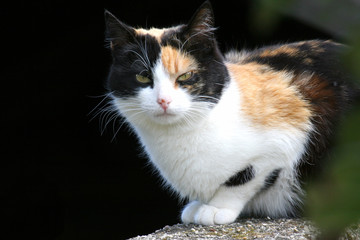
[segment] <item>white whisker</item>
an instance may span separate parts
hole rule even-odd
[[[115,132],[111,141],[114,141],[118,133],[124,124],[125,123],[125,119],[120,126],[118,128],[116,132]],[[115,129],[114,128],[114,124],[113,127],[113,133]]]
[[[196,96],[195,99],[196,100],[202,99],[206,99],[215,100],[217,103],[219,100],[219,99],[215,97],[210,96],[198,95],[200,96]],[[213,102],[212,104],[214,104]]]
[[[105,106],[102,107],[97,109],[96,108],[91,111],[94,112],[92,115],[93,115],[92,118],[89,120],[89,122],[93,121],[94,119],[100,115],[100,116],[105,113],[104,112],[111,110],[114,108],[110,103],[107,103]],[[94,112],[95,110],[96,109],[96,112]],[[89,114],[90,114],[90,113]]]
[[[127,50],[127,52],[130,52],[136,54],[139,59],[139,60],[148,71],[150,68],[150,64],[145,61],[145,60],[140,54],[133,50]],[[140,49],[142,50],[141,46]]]
[[[144,47],[142,46],[140,46],[140,48],[145,57],[145,58],[147,61],[149,68],[151,65],[148,55],[147,46],[146,36],[145,39]]]
[[[190,36],[182,45],[180,49],[180,51],[182,51],[187,42],[193,38],[199,35],[203,35],[207,37],[210,37],[214,30],[216,30],[216,28],[209,27],[204,30],[199,31]]]
[[[99,123],[99,127],[101,131],[101,135],[103,134],[106,128],[106,127],[108,124],[112,119],[111,120],[109,119],[113,117],[112,116],[116,115],[116,112],[110,110],[105,112],[101,115]]]
[[[100,134],[103,135],[110,125],[112,125],[113,136],[111,142],[115,139],[118,133],[126,121],[125,119],[120,123],[119,127],[116,127],[118,120],[122,118],[121,115],[126,115],[130,117],[135,116],[140,113],[144,112],[137,103],[133,102],[126,102],[122,101],[121,103],[117,102],[111,95],[114,93],[112,92],[100,96],[96,96],[104,98],[87,114],[92,118],[88,121],[92,121],[96,118],[98,118]],[[121,110],[119,113],[119,108]]]
[[[117,113],[115,112],[113,112],[113,114],[112,112],[110,116],[109,114],[109,118],[108,116],[105,123],[102,127],[101,134],[103,134],[108,124],[112,121],[113,121],[113,126],[116,121],[114,120],[119,117]]]
[[[88,116],[92,114],[95,110],[97,110],[100,105],[107,99],[108,99],[113,92],[108,93],[103,95],[97,96],[92,97],[94,98],[98,98],[102,97],[103,99],[91,110],[88,114]]]
[[[219,64],[224,66],[225,64],[224,63],[217,60],[213,59],[213,61]]]

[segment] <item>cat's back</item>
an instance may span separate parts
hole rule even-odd
[[[300,130],[307,133],[309,141],[307,152],[312,153],[307,156],[309,162],[316,161],[312,156],[319,155],[326,147],[331,131],[344,109],[346,109],[354,93],[348,75],[342,68],[341,55],[346,46],[330,41],[313,40],[288,44],[276,45],[257,49],[253,51],[231,52],[225,55],[227,67],[232,78],[237,84],[242,96],[242,109],[253,123],[259,126],[267,128],[281,128],[288,127]]]
[[[239,52],[235,51],[231,51],[226,54],[226,60],[231,63],[237,64],[256,63],[262,65],[266,65],[277,71],[282,71],[282,70],[299,72],[304,71],[309,71],[326,73],[332,75],[334,72],[334,67],[338,70],[340,62],[340,54],[344,51],[345,47],[344,45],[329,40],[325,41],[319,40],[311,40],[305,41],[284,44],[280,44],[267,46],[250,51],[243,51]]]
[[[232,77],[237,83],[241,91],[244,98],[244,104],[252,104],[249,107],[250,114],[258,109],[262,111],[259,117],[263,124],[277,123],[283,121],[291,122],[299,127],[299,123],[303,122],[310,117],[320,114],[328,114],[325,111],[330,109],[335,112],[340,111],[346,105],[352,94],[348,77],[342,69],[341,64],[341,53],[344,49],[343,45],[330,41],[312,40],[288,44],[276,45],[257,49],[250,52],[237,52],[233,51],[226,54],[226,60],[228,69]],[[267,121],[270,113],[272,121]]]

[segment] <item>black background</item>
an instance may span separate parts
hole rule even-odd
[[[1,215],[6,222],[5,229],[1,234],[8,235],[6,239],[17,238],[21,236],[34,236],[39,239],[122,239],[151,232],[166,225],[178,223],[181,205],[175,197],[161,187],[160,180],[148,165],[146,158],[140,156],[140,151],[135,138],[123,127],[115,137],[112,122],[102,136],[99,125],[99,117],[92,120],[89,113],[102,99],[107,72],[111,60],[109,50],[105,49],[103,12],[106,8],[130,26],[150,26],[165,27],[186,22],[203,1],[143,1],[135,0],[127,1],[110,1],[67,2],[55,1],[16,2],[1,7],[2,57],[5,62],[1,75],[1,117],[2,123],[1,166]],[[333,37],[323,32],[289,17],[283,17],[271,35],[265,35],[251,29],[250,18],[251,1],[213,1],[218,39],[222,50],[245,47],[250,48],[272,43],[318,38],[327,39]],[[115,124],[115,133],[119,125]]]

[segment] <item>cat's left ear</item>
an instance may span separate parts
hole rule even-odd
[[[214,16],[212,7],[210,1],[205,1],[199,8],[193,16],[187,26],[185,30],[186,37],[189,38],[194,38],[198,40],[205,40],[214,39]]]
[[[121,47],[126,44],[133,41],[135,34],[135,30],[131,27],[122,22],[116,18],[113,14],[106,10],[104,16],[105,14],[106,34],[106,40],[110,42],[110,46],[113,51],[116,48]]]

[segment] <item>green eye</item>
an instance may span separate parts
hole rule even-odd
[[[181,75],[176,79],[179,81],[185,81],[189,79],[193,76],[193,71],[190,71]]]
[[[141,83],[150,83],[151,82],[150,78],[144,76],[139,74],[136,74],[136,80]]]

